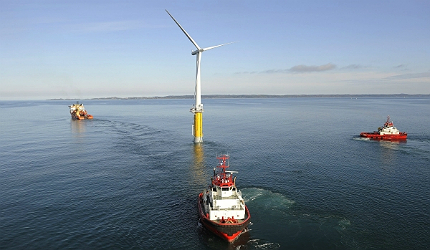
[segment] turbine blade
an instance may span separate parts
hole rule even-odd
[[[201,49],[188,33],[183,28],[174,18],[167,10],[166,8],[165,10],[174,21],[179,27],[188,38],[194,45],[199,51]]]
[[[214,46],[201,49],[201,51],[204,51],[208,50],[222,46],[234,43],[235,42],[229,42],[231,43],[227,43],[219,45]]]

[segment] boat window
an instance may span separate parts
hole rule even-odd
[[[222,191],[229,191],[229,188],[222,188]]]
[[[214,192],[216,192],[216,188],[214,186],[213,191]]]

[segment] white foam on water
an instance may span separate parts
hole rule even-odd
[[[338,224],[340,228],[340,229],[345,230],[350,226],[351,226],[351,224],[350,220],[349,220],[345,218],[344,218],[340,220],[339,220]]]
[[[243,196],[245,200],[245,202],[251,202],[256,203],[263,206],[273,208],[283,209],[283,208],[287,209],[291,207],[295,202],[295,201],[289,199],[282,194],[273,192],[272,191],[259,188],[244,188],[246,189],[242,189]]]
[[[370,141],[370,138],[360,137],[354,137],[351,139],[355,140],[360,141]]]
[[[268,242],[264,242],[264,240],[257,239],[253,239],[249,241],[248,240],[248,245],[251,245],[253,248],[258,249],[281,249],[281,248],[280,244],[276,243]]]

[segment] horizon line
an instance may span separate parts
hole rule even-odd
[[[430,97],[430,94],[406,94],[400,93],[402,94],[299,94],[283,95],[261,94],[222,94],[202,95],[202,99],[204,96],[206,99],[227,98],[289,98],[312,97]],[[105,97],[83,98],[57,98],[45,99],[48,100],[77,100],[75,99],[84,100],[96,100],[117,99],[121,100],[122,99],[194,99],[194,95],[167,95],[165,96],[151,96],[129,97]]]

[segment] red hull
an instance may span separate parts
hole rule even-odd
[[[209,220],[206,216],[203,211],[202,205],[203,201],[202,199],[203,195],[201,192],[198,199],[199,216],[202,223],[205,227],[215,234],[231,243],[248,227],[251,217],[248,209],[245,205],[245,213],[246,219],[239,223],[220,223],[216,221]]]
[[[359,135],[362,137],[379,140],[406,140],[407,138],[407,133],[403,132],[401,132],[398,134],[390,134],[380,135],[379,132],[363,132]]]

